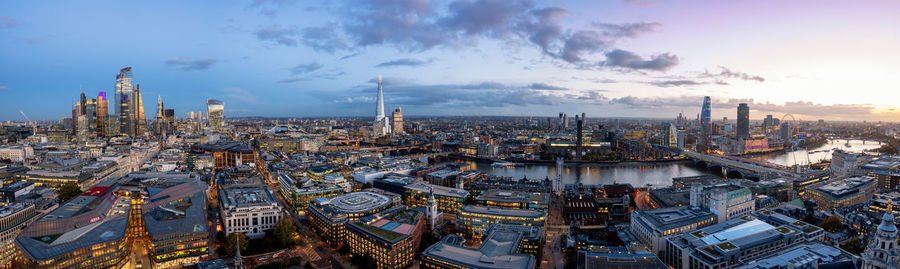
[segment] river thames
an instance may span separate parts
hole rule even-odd
[[[666,186],[671,185],[671,178],[680,177],[714,174],[710,171],[682,162],[675,163],[645,164],[641,165],[630,163],[618,165],[603,166],[581,165],[563,166],[562,175],[565,184],[580,182],[584,184],[598,184],[629,183],[636,187],[648,185],[657,186]],[[877,142],[857,140],[838,140],[832,140],[822,146],[808,150],[803,149],[794,151],[752,156],[751,158],[760,159],[787,166],[797,163],[805,164],[818,162],[822,160],[829,160],[833,149],[838,148],[852,152],[860,152],[881,146]],[[492,167],[489,162],[468,162],[473,164],[475,169],[492,175],[519,178],[525,177],[536,178],[555,177],[556,171],[555,165],[529,164],[512,167]]]

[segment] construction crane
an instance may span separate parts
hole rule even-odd
[[[30,119],[23,110],[19,109],[20,112],[26,120],[26,124],[31,124],[32,126],[33,131],[33,135],[37,134],[36,133],[36,124],[31,120]]]

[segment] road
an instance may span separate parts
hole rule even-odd
[[[657,208],[658,208],[658,205],[657,205],[650,199],[649,194],[649,190],[637,190],[635,196],[635,202],[638,209]]]

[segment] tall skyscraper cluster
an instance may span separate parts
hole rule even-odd
[[[116,135],[120,134],[130,136],[137,136],[144,135],[147,131],[146,114],[145,116],[140,87],[139,83],[135,88],[131,67],[124,67],[116,77],[115,90],[115,115],[111,118],[115,119],[110,126],[111,135]]]
[[[88,137],[93,136],[103,137],[106,135],[107,125],[108,103],[105,92],[101,91],[96,98],[87,99],[85,93],[81,93],[80,98],[72,110],[72,129],[78,141],[81,142],[85,141]]]

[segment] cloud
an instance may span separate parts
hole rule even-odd
[[[900,112],[894,111],[885,112],[870,104],[837,104],[829,105],[819,104],[807,101],[794,101],[778,104],[767,102],[758,102],[753,99],[729,98],[713,98],[711,103],[714,115],[724,110],[731,116],[739,103],[747,103],[751,110],[751,117],[759,117],[766,114],[791,114],[799,118],[816,119],[820,118],[850,120],[873,119],[895,119],[900,117]],[[610,99],[608,104],[624,105],[631,108],[648,109],[672,109],[673,111],[689,109],[699,111],[704,96],[699,96],[655,97],[642,97],[628,96]]]
[[[603,35],[618,38],[633,38],[645,33],[652,32],[662,27],[662,24],[655,22],[650,23],[646,22],[615,24],[595,22],[591,24],[601,30],[603,30]]]
[[[752,81],[764,82],[765,80],[762,76],[752,75],[746,73],[733,71],[727,67],[721,66],[717,67],[721,69],[720,73],[715,74],[713,73],[709,73],[708,70],[699,76],[704,77],[727,78],[735,78],[743,80]]]
[[[170,58],[165,61],[165,64],[169,66],[177,69],[190,71],[191,70],[203,70],[211,68],[213,64],[219,61],[215,58],[201,58],[179,57]]]
[[[0,85],[0,90],[7,90],[10,88],[7,86]]]
[[[298,31],[294,28],[282,28],[281,26],[273,25],[258,30],[255,34],[258,39],[264,41],[270,41],[276,44],[292,47],[298,46],[298,41],[297,39],[299,35]]]
[[[259,97],[255,94],[245,89],[239,88],[224,88],[222,91],[222,95],[224,100],[229,103],[244,103],[252,105],[258,105],[261,103]]]
[[[340,7],[335,15],[341,18],[340,27],[307,28],[300,39],[304,44],[318,51],[334,52],[344,50],[352,50],[372,46],[392,46],[403,52],[420,52],[440,47],[459,48],[476,46],[481,39],[503,42],[513,51],[523,44],[535,44],[544,55],[570,63],[580,64],[587,60],[595,61],[592,56],[600,56],[620,39],[636,37],[657,30],[663,26],[655,22],[639,22],[619,24],[596,22],[584,28],[565,28],[559,22],[570,13],[568,9],[554,6],[539,6],[533,1],[481,0],[458,0],[447,3],[422,0],[398,0],[384,1],[352,0]],[[297,32],[287,28],[268,27],[256,33],[259,39],[289,46],[298,44]],[[677,63],[671,54],[662,54],[643,65],[638,65],[640,69],[664,70]],[[670,66],[657,67],[653,64],[663,63]]]
[[[20,25],[22,24],[15,19],[15,18],[3,16],[4,17],[0,17],[0,29],[7,28],[12,28]]]
[[[569,90],[569,88],[562,87],[551,85],[544,83],[533,83],[528,86],[528,88],[539,90]]]
[[[607,59],[599,64],[603,66],[637,70],[642,70],[665,71],[673,67],[679,63],[679,60],[677,56],[667,53],[655,55],[646,60],[634,53],[629,51],[618,49],[616,49],[605,54]]]
[[[416,59],[408,58],[403,58],[399,59],[383,62],[376,65],[375,67],[381,67],[404,66],[409,66],[413,67],[426,65],[427,64],[431,62],[432,61],[425,61]]]
[[[309,27],[303,29],[301,35],[303,44],[317,51],[332,53],[340,50],[344,50],[348,48],[348,46],[344,40],[337,35],[333,28],[325,27]]]
[[[653,81],[648,83],[655,86],[664,87],[670,87],[693,86],[702,85],[706,83],[691,80],[668,80],[664,81]]]
[[[309,73],[320,69],[324,67],[323,65],[319,63],[314,61],[306,64],[298,64],[298,65],[288,69],[292,74],[293,75],[297,75]]]

